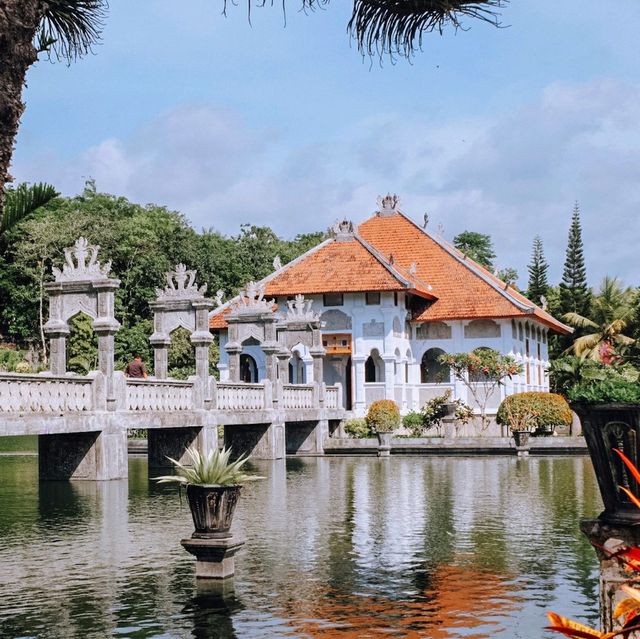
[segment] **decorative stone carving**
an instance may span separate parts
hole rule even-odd
[[[389,192],[386,196],[378,196],[377,201],[378,208],[378,212],[382,215],[391,215],[399,212],[400,198],[395,194],[391,195]]]
[[[351,317],[341,311],[336,309],[333,309],[323,312],[320,318],[324,328],[327,330],[351,330],[352,326]]]
[[[370,322],[363,324],[363,337],[384,337],[384,322],[378,322],[373,319]]]
[[[90,245],[86,238],[80,237],[75,243],[73,247],[64,248],[65,262],[61,270],[53,266],[52,271],[56,282],[95,280],[108,279],[112,263],[109,261],[103,265],[96,259],[100,248],[98,245]]]
[[[546,311],[548,310],[548,302],[547,298],[544,295],[540,297],[541,310]]]
[[[207,288],[206,284],[200,287],[195,284],[196,270],[188,270],[184,264],[178,264],[174,270],[165,274],[166,284],[165,289],[156,289],[157,301],[161,301],[171,299],[188,299],[192,300],[204,298]]]
[[[240,300],[235,306],[233,310],[233,314],[256,313],[269,313],[273,312],[274,300],[268,301],[264,299],[265,289],[265,284],[252,281],[247,284],[245,288],[241,293]]]
[[[335,224],[332,230],[336,241],[340,242],[349,241],[353,240],[354,234],[354,227],[352,222],[345,219],[344,220]]]
[[[273,261],[273,265],[274,271],[278,271],[279,270],[283,267],[281,259],[279,255],[276,255]]]
[[[215,297],[214,298],[214,302],[217,308],[221,307],[224,303],[224,291],[220,289],[216,293]]]
[[[286,321],[319,321],[319,314],[312,311],[313,300],[305,300],[304,296],[300,294],[297,294],[294,300],[287,301],[287,308]]]
[[[465,338],[496,338],[501,336],[501,332],[500,325],[492,320],[482,319],[484,320],[474,320],[464,327],[464,333]]]
[[[416,332],[416,337],[419,339],[450,339],[452,336],[452,331],[451,327],[443,322],[428,322],[418,325]]]
[[[416,275],[417,271],[417,264],[415,261],[411,263],[409,269],[409,273],[412,275]]]

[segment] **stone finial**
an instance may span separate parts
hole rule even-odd
[[[264,299],[265,289],[265,284],[250,281],[240,293],[240,301],[234,306],[234,313],[249,313],[272,312],[273,308],[274,300],[268,301]]]
[[[319,320],[319,314],[312,311],[313,300],[305,300],[304,295],[300,294],[295,296],[294,300],[287,301],[287,309],[286,321],[315,321]]]
[[[337,222],[332,229],[335,237],[336,241],[349,241],[353,239],[354,235],[354,226],[352,222],[345,219],[340,222]]]
[[[215,307],[219,307],[223,305],[224,303],[223,298],[224,300],[224,291],[221,289],[216,292],[214,299]]]
[[[273,267],[275,271],[277,271],[281,269],[283,265],[281,259],[279,255],[276,255],[273,261]]]
[[[411,263],[409,269],[409,273],[412,275],[416,275],[417,271],[417,264],[415,261]]]
[[[395,194],[391,195],[389,192],[386,196],[378,196],[377,201],[378,208],[378,212],[383,216],[387,215],[391,215],[399,212],[400,197]]]
[[[541,297],[540,295],[540,300],[541,308],[543,311],[547,311],[548,307],[548,301],[546,297],[547,296],[542,295]]]
[[[174,271],[165,273],[166,285],[164,289],[155,289],[158,299],[176,298],[181,299],[196,299],[203,298],[206,292],[207,288],[206,284],[200,287],[195,284],[196,270],[188,270],[184,264],[178,264]]]
[[[73,247],[64,248],[65,262],[61,270],[53,266],[52,271],[56,282],[71,281],[96,280],[101,280],[108,279],[111,266],[111,261],[106,262],[103,266],[96,258],[100,249],[99,245],[90,245],[86,238],[80,237],[75,243]]]

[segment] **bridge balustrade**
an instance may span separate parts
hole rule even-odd
[[[262,410],[271,406],[268,406],[266,385],[260,384],[221,382],[216,385],[217,390],[216,405],[217,409],[222,410]]]
[[[310,409],[318,407],[318,399],[315,395],[314,390],[314,385],[298,385],[283,385],[283,408],[288,409]]]
[[[183,381],[179,380],[147,380],[127,379],[126,385],[127,393],[127,399],[126,406],[129,411],[173,411],[192,410],[194,406],[194,382],[190,380]]]
[[[0,377],[0,413],[41,413],[86,412],[94,409],[92,385],[94,380],[90,377],[77,377],[42,375],[33,375],[2,373]]]

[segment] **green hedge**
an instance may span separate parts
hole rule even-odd
[[[516,417],[530,412],[536,415],[531,419],[537,430],[550,430],[554,427],[561,426],[570,426],[572,421],[572,412],[567,402],[561,395],[545,392],[526,392],[508,396],[501,404],[497,413],[496,420],[499,424],[508,425],[507,409],[509,409]]]
[[[570,401],[590,403],[621,403],[640,404],[640,384],[637,382],[629,381],[623,378],[613,378],[599,381],[592,381],[585,383],[580,383],[569,390],[568,395]]]
[[[391,400],[378,400],[371,404],[365,418],[367,424],[370,428],[385,431],[394,430],[399,427],[401,420],[400,412],[396,403]]]

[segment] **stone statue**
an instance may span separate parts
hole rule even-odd
[[[96,259],[100,248],[98,245],[90,245],[86,238],[80,237],[75,243],[73,247],[64,248],[65,262],[62,270],[55,267],[51,268],[56,282],[71,281],[102,280],[108,279],[112,262],[109,261],[103,265]]]

